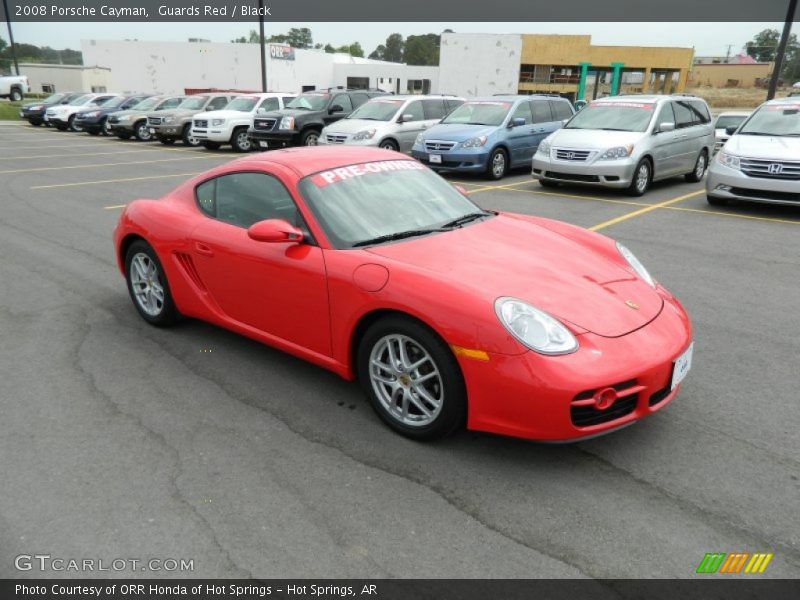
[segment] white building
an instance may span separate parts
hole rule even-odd
[[[66,92],[71,91],[102,92],[110,90],[110,69],[105,67],[35,63],[19,63],[20,74],[28,77],[30,84],[31,92],[38,93]]]
[[[522,45],[522,36],[517,34],[453,33],[443,33],[441,37],[439,63],[440,67],[439,86],[441,92],[466,97],[483,96],[497,94],[518,94]]]
[[[248,43],[166,42],[84,40],[81,44],[84,62],[88,64],[101,64],[111,69],[109,90],[124,92],[182,93],[188,89],[225,89],[251,91],[261,91],[260,45]],[[435,93],[439,91],[439,67],[415,66],[352,57],[347,54],[328,54],[321,50],[290,50],[288,46],[267,44],[267,88],[271,91],[294,92],[340,86],[364,88],[378,88],[403,94],[410,90]]]

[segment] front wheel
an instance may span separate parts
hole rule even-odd
[[[252,143],[248,136],[247,129],[245,128],[241,128],[234,131],[231,140],[231,145],[235,152],[249,152],[252,148]]]
[[[125,261],[125,270],[129,293],[136,309],[144,320],[155,326],[167,326],[172,324],[178,319],[179,315],[172,299],[167,279],[162,266],[153,248],[142,239],[131,244],[126,254]]]
[[[399,151],[399,146],[394,140],[388,139],[382,141],[378,146],[382,149],[395,151]]]
[[[67,127],[70,131],[74,132],[78,132],[82,131],[82,127],[78,125],[76,125],[75,120],[75,115],[71,115],[68,120]]]
[[[105,118],[101,121],[101,125],[102,133],[105,136],[110,136],[112,133],[107,118]]]
[[[300,142],[301,146],[317,146],[319,142],[319,132],[315,130],[308,130],[302,134]]]
[[[635,169],[632,181],[627,191],[631,196],[641,196],[645,194],[649,188],[652,178],[652,171],[651,164],[648,159],[644,158],[638,163]]]
[[[145,120],[138,123],[134,125],[134,134],[137,140],[146,142],[151,140],[152,136]]]
[[[445,436],[464,424],[466,416],[466,390],[459,366],[449,347],[440,337],[419,322],[403,316],[392,316],[380,320],[368,328],[359,345],[357,356],[358,378],[377,415],[390,427],[406,437],[421,440],[429,440]]]
[[[498,180],[503,178],[508,168],[508,160],[506,152],[501,148],[496,148],[491,154],[487,166],[487,176],[491,179]]]
[[[685,181],[694,183],[703,180],[708,163],[707,153],[704,149],[698,157],[692,172],[685,175]]]
[[[190,147],[196,147],[200,146],[200,141],[192,135],[191,124],[188,124],[183,128],[182,139],[184,145]]]

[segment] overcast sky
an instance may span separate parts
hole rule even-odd
[[[448,28],[458,32],[591,34],[596,45],[640,45],[694,47],[698,55],[725,55],[730,44],[733,53],[739,52],[744,43],[764,28],[782,28],[780,23],[514,23],[349,23],[267,23],[267,34],[282,33],[293,27],[310,27],[315,42],[328,43],[338,46],[356,41],[360,42],[368,54],[390,34],[396,32],[406,36],[411,34],[438,33]],[[81,39],[132,39],[166,41],[185,41],[190,37],[201,37],[216,42],[227,42],[257,28],[257,23],[150,23],[13,23],[16,41],[49,46],[57,49],[68,48],[79,49]],[[0,31],[0,35],[7,37],[4,26]]]

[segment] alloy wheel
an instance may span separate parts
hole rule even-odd
[[[139,252],[133,256],[130,265],[130,271],[129,276],[134,296],[140,308],[148,315],[152,317],[158,316],[164,308],[165,296],[164,288],[161,282],[159,270],[155,262],[145,252]]]

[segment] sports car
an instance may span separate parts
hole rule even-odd
[[[356,147],[309,147],[273,151],[244,157],[194,177],[160,199],[140,199],[127,204],[114,231],[115,253],[135,309],[148,324],[165,327],[183,316],[207,321],[287,352],[360,383],[379,417],[395,431],[415,439],[434,439],[461,427],[536,440],[575,441],[617,430],[664,408],[676,395],[691,365],[693,347],[690,321],[680,302],[655,280],[627,248],[602,235],[554,220],[481,209],[461,191],[420,163],[393,151]]]

